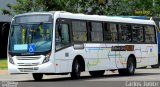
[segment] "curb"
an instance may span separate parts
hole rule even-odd
[[[0,75],[3,75],[8,74],[8,70],[0,70]]]

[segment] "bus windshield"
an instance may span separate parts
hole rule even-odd
[[[42,22],[34,22],[18,23],[14,23],[13,21],[13,24],[11,26],[9,42],[9,52],[14,53],[31,53],[42,52],[51,50],[52,38],[52,29],[53,27],[52,22],[46,22],[40,21]]]

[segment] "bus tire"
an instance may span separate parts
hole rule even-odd
[[[41,81],[43,77],[43,74],[41,73],[33,73],[32,75],[35,81]]]
[[[81,66],[79,62],[77,61],[79,60],[75,60],[73,63],[72,67],[71,78],[76,79],[80,78],[81,70],[82,67]]]
[[[118,69],[119,74],[122,75],[134,75],[136,67],[136,63],[135,59],[131,56],[131,58],[130,56],[127,62],[127,68],[125,69]]]
[[[105,71],[106,70],[101,70],[99,71],[89,71],[90,75],[94,77],[103,76]]]

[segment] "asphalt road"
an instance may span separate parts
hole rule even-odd
[[[77,80],[74,80],[70,78],[70,75],[45,75],[43,79],[43,81],[39,82],[35,82],[33,79],[31,74],[26,74],[10,75],[6,73],[0,74],[0,78],[1,84],[6,84],[6,82],[17,82],[19,86],[14,86],[17,87],[22,87],[20,86],[27,87],[42,87],[46,86],[51,87],[65,87],[63,86],[70,87],[81,87],[85,86],[90,87],[132,87],[140,87],[138,86],[145,87],[160,87],[160,68],[158,69],[154,69],[149,68],[145,69],[136,69],[135,75],[131,76],[120,76],[117,71],[113,72],[109,71],[106,71],[104,76],[100,77],[91,77],[88,72],[83,72],[81,78]],[[145,82],[149,82],[153,83],[153,84],[145,86],[144,85]],[[5,85],[4,87],[6,87]]]

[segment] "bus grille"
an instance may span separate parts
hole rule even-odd
[[[38,63],[28,63],[30,64],[26,63],[17,63],[19,67],[20,66],[36,66],[40,64]]]
[[[38,67],[33,67],[35,68],[17,68],[21,71],[19,72],[36,72],[38,69]]]
[[[37,60],[41,58],[40,56],[17,56],[17,60]]]

